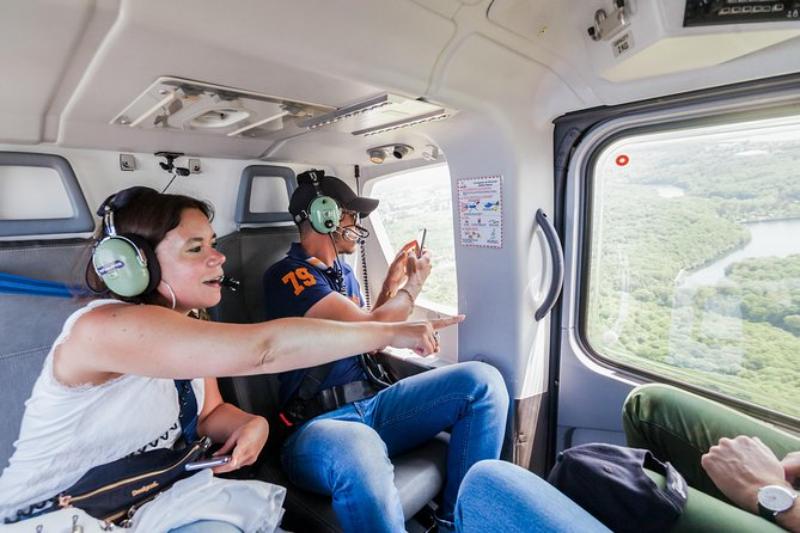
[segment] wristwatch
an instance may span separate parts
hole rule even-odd
[[[792,508],[798,496],[795,492],[783,486],[777,485],[768,485],[759,489],[758,494],[758,508],[760,516],[772,522],[776,522],[778,515]]]

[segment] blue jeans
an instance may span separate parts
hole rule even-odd
[[[531,472],[507,462],[490,460],[477,463],[465,476],[458,497],[455,513],[456,531],[460,533],[483,533],[489,531],[508,533],[534,533],[543,532],[566,533],[611,533],[607,528],[566,496]]]
[[[201,520],[173,529],[171,529],[169,533],[242,533],[241,529],[227,522],[212,520]]]
[[[307,490],[332,496],[334,510],[344,531],[396,532],[404,530],[405,519],[394,480],[394,472],[390,458],[423,444],[445,429],[452,428],[447,460],[447,474],[440,514],[442,519],[451,522],[460,483],[469,468],[480,460],[499,457],[504,436],[508,407],[508,394],[502,377],[496,369],[481,362],[467,362],[425,372],[402,380],[372,397],[319,416],[302,425],[285,443],[282,452],[284,470],[292,482]]]

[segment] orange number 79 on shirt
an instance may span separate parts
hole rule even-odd
[[[294,291],[294,295],[296,296],[302,293],[306,287],[310,287],[316,284],[317,282],[316,278],[308,272],[308,271],[305,267],[301,267],[284,275],[281,279],[284,284],[288,284],[291,283]]]

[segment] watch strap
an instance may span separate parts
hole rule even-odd
[[[764,506],[758,501],[758,511],[760,516],[773,523],[777,523],[777,515],[778,513],[769,509]]]

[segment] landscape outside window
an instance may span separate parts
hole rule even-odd
[[[428,228],[425,247],[432,253],[433,268],[420,296],[423,300],[444,306],[444,311],[455,313],[458,305],[453,232],[453,218],[450,177],[447,165],[437,165],[393,176],[376,183],[370,192],[371,196],[381,200],[376,215],[389,237],[390,249],[395,253],[406,243],[417,238],[422,227]],[[387,258],[390,262],[394,256]]]
[[[800,419],[800,116],[631,137],[616,142],[601,153],[594,168],[587,314],[584,331],[591,347],[605,358],[736,397]]]

